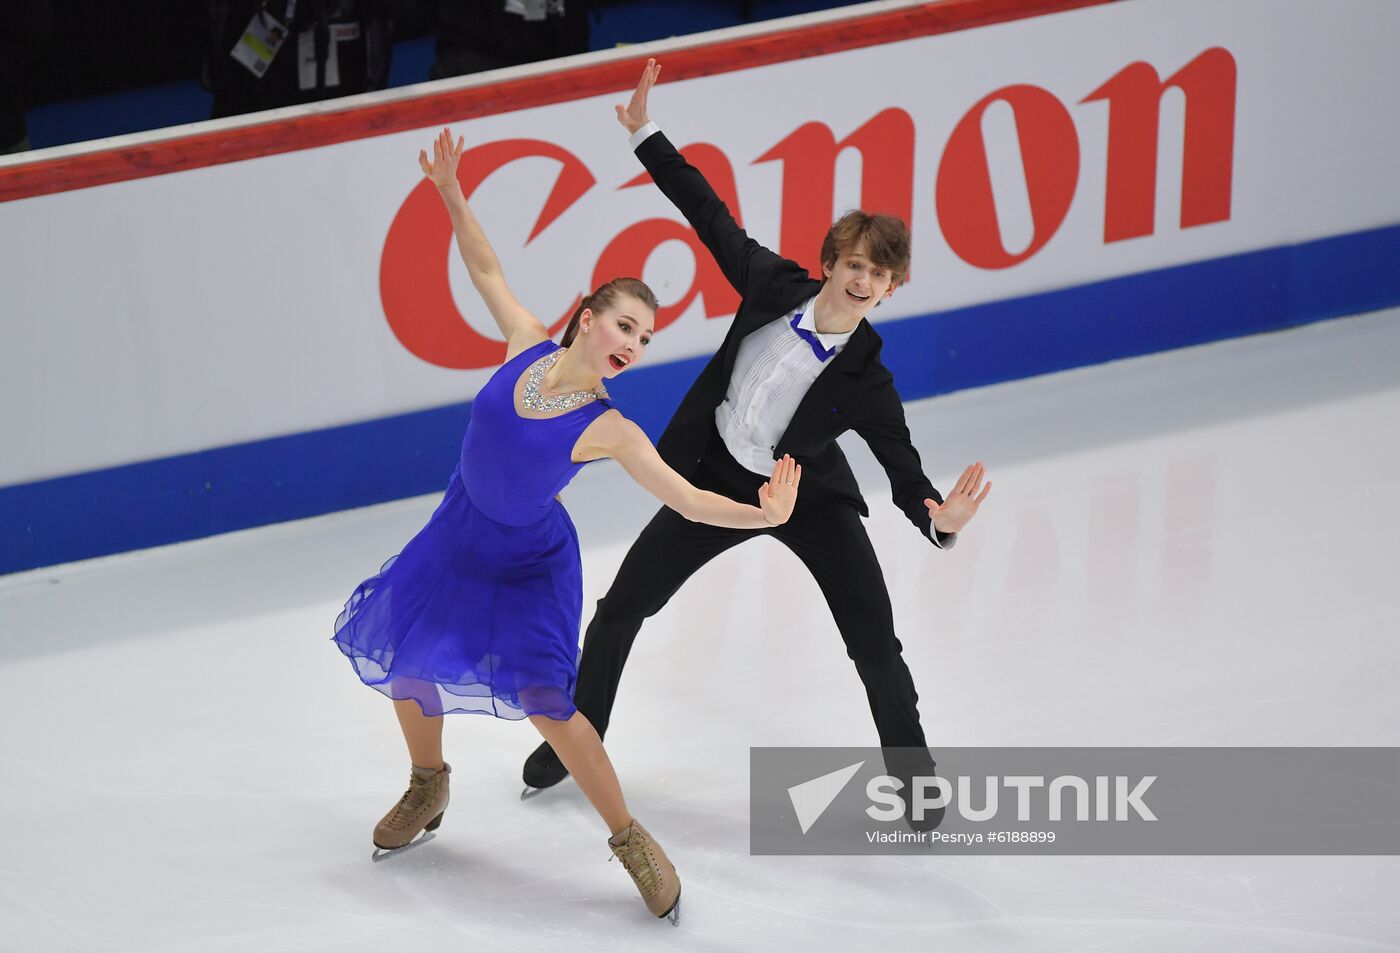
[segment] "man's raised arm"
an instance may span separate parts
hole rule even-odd
[[[716,261],[726,278],[741,296],[748,297],[757,286],[773,277],[776,270],[805,273],[797,264],[781,257],[748,236],[698,169],[691,165],[647,116],[647,95],[659,76],[660,66],[650,59],[628,106],[616,105],[618,120],[632,134],[631,145],[657,186],[685,217]]]

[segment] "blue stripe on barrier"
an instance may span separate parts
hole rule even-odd
[[[879,323],[885,364],[894,372],[903,398],[910,399],[1387,307],[1400,304],[1400,225],[1190,264],[1031,296]],[[440,490],[454,466],[471,404],[462,404],[0,488],[0,574],[335,511]],[[708,356],[633,370],[609,383],[610,390],[628,414],[655,439]]]

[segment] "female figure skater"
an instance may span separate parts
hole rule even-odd
[[[421,151],[418,162],[444,199],[468,273],[508,342],[506,360],[479,392],[446,495],[424,528],[373,577],[359,584],[336,622],[334,640],[363,681],[392,698],[412,762],[409,788],[373,831],[376,849],[395,851],[443,822],[451,768],[442,760],[442,714],[473,711],[511,720],[529,718],[567,767],[610,830],[609,846],[627,869],[652,914],[678,922],[680,882],[663,849],[631,815],[598,734],[573,703],[582,599],[580,557],[575,529],[556,495],[586,462],[613,456],[639,484],[686,518],[724,527],[755,529],[787,522],[795,502],[802,469],[789,457],[778,460],[754,507],[694,487],[664,463],[642,430],[613,408],[601,381],[638,363],[652,335],[657,301],[639,279],[615,278],[584,299],[556,346],[541,323],[518,302],[503,279],[500,264],[466,201],[455,174],[464,143],[445,130],[436,139],[431,163]]]

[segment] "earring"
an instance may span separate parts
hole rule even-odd
[[[584,334],[588,333],[589,328],[585,326],[582,330]]]

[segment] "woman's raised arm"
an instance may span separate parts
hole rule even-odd
[[[517,351],[549,337],[546,327],[519,303],[507,285],[499,261],[469,206],[457,178],[458,163],[464,148],[464,141],[460,136],[455,144],[448,129],[444,129],[434,141],[434,158],[430,163],[425,151],[420,150],[419,162],[423,173],[434,182],[451,218],[459,250],[473,283],[507,341],[509,350]]]

